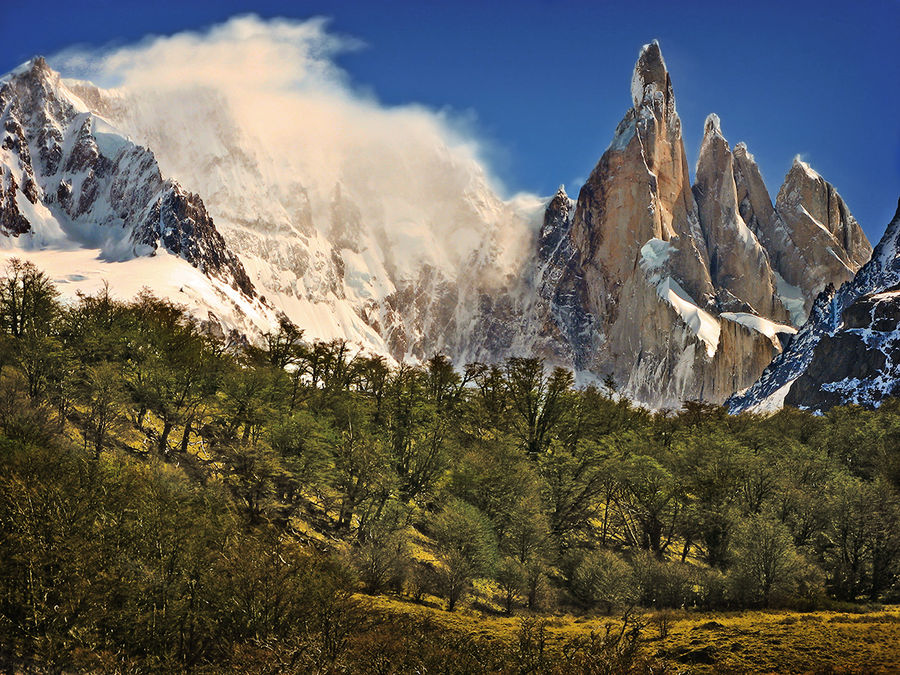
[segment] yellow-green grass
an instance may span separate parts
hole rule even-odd
[[[645,611],[641,618],[646,622],[644,646],[648,653],[668,665],[671,672],[686,673],[900,673],[900,607],[892,606],[881,610],[855,614],[827,611],[805,612],[780,611],[710,612],[668,612],[668,634],[660,636],[660,614]],[[469,635],[479,640],[516,645],[524,614],[508,617],[467,607],[448,613],[438,599],[419,604],[391,597],[364,597],[360,600],[373,611],[428,619],[442,630]],[[608,624],[620,625],[620,618],[613,616],[576,617],[564,615],[546,617],[547,647],[552,650],[575,638],[589,635],[593,631],[603,634]]]

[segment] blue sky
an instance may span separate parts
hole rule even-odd
[[[522,0],[518,2],[302,1],[148,3],[119,0],[107,2],[4,3],[0,28],[0,71],[5,71],[38,53],[50,55],[77,42],[93,46],[130,43],[144,36],[203,28],[249,11],[264,17],[331,17],[330,31],[360,39],[365,47],[337,57],[357,88],[371,91],[386,104],[420,103],[469,118],[488,151],[489,164],[510,193],[521,190],[550,195],[561,182],[574,194],[608,144],[630,101],[630,75],[640,45],[658,37],[672,77],[691,163],[696,159],[705,114],[717,112],[729,142],[745,141],[758,160],[773,198],[795,154],[799,154],[837,187],[874,243],[895,211],[900,190],[900,66],[896,43],[900,20],[900,0],[875,0],[843,3],[823,2],[593,2]]]

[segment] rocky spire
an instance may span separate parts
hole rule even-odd
[[[547,205],[539,235],[539,253],[542,260],[548,259],[557,248],[562,237],[566,234],[571,221],[571,217],[574,205],[566,192],[564,185],[560,185],[557,192]]]
[[[863,231],[834,187],[799,158],[795,159],[776,198],[775,209],[787,235],[775,233],[770,237],[770,255],[777,261],[779,271],[786,281],[802,290],[808,309],[820,291],[830,282],[838,285],[853,278],[854,274],[871,256],[872,248]]]
[[[706,253],[689,179],[680,122],[676,112],[671,82],[657,42],[642,47],[632,78],[632,99],[634,106],[627,111],[611,143],[580,192],[572,230],[573,241],[589,267],[596,268],[604,288],[612,291],[633,273],[635,261],[642,246],[650,239],[674,240],[673,265],[679,283],[703,304],[711,302],[714,295],[706,266]],[[611,308],[604,299],[595,311],[606,315]],[[614,296],[604,292],[597,297],[614,300]]]
[[[734,155],[722,133],[718,115],[710,114],[706,119],[693,192],[698,205],[700,221],[709,255],[711,280],[716,287],[720,310],[759,314],[781,323],[788,321],[788,314],[777,295],[777,286],[767,253],[742,217],[736,184]]]
[[[657,39],[642,47],[633,72],[631,90],[633,105],[636,110],[644,104],[662,97],[666,106],[674,112],[674,97],[670,78]]]
[[[740,213],[741,216],[760,241],[763,246],[768,249],[774,232],[776,215],[772,201],[754,157],[749,151],[745,143],[741,142],[736,144],[733,151],[734,165],[734,176]]]

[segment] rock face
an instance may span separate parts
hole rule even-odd
[[[0,230],[14,238],[27,235],[39,245],[73,240],[80,244],[99,247],[107,258],[120,260],[153,253],[161,246],[189,263],[223,280],[250,298],[256,293],[238,257],[228,249],[198,195],[183,190],[176,182],[163,180],[152,152],[132,143],[92,112],[62,83],[58,75],[39,56],[4,78],[0,86],[0,106],[4,136],[0,149]]]
[[[790,316],[777,294],[777,282],[766,251],[745,221],[740,211],[734,156],[722,134],[718,116],[710,115],[706,120],[703,140],[698,161],[693,192],[698,205],[700,221],[706,245],[710,253],[709,266],[711,279],[716,288],[718,306],[725,311],[746,312],[771,318],[782,323],[789,323]]]
[[[776,228],[783,223],[781,231],[769,231],[770,252],[782,277],[790,284],[802,288],[806,307],[810,308],[816,296],[830,283],[837,285],[852,279],[857,270],[870,259],[872,250],[867,238],[835,188],[799,159],[795,159],[777,196],[775,206],[778,218],[775,222]],[[804,261],[799,266],[798,259]]]
[[[103,259],[133,261],[159,251],[167,251],[236,291],[207,300],[216,316],[252,307],[259,332],[278,310],[303,328],[310,339],[344,338],[395,361],[420,360],[442,351],[461,364],[475,360],[498,362],[510,356],[537,356],[575,371],[583,382],[612,378],[622,392],[651,407],[678,407],[686,398],[718,402],[753,383],[805,319],[815,296],[827,283],[845,281],[867,256],[868,242],[833,188],[801,163],[795,163],[774,205],[746,145],[728,146],[716,115],[708,117],[692,186],[672,82],[657,42],[642,48],[632,77],[631,102],[608,147],[573,202],[562,187],[549,202],[499,199],[480,167],[465,165],[444,149],[421,158],[422,165],[390,164],[392,193],[382,195],[371,178],[385,167],[348,164],[321,170],[316,163],[271,156],[237,120],[228,100],[207,90],[160,101],[157,92],[105,91],[89,83],[62,80],[39,58],[0,80],[4,136],[0,152],[0,231],[14,247],[83,245],[101,250]],[[170,115],[182,108],[196,124],[170,123]]]
[[[830,283],[816,298],[810,317],[789,347],[775,359],[753,386],[731,398],[728,404],[733,412],[774,409],[784,403],[822,411],[838,404],[853,403],[876,406],[886,397],[900,394],[900,203],[897,212],[871,257],[852,279],[837,289]]]
[[[550,300],[552,317],[571,348],[577,368],[602,376],[612,376],[626,394],[655,407],[677,406],[690,397],[720,402],[736,389],[748,386],[782,347],[783,337],[795,332],[767,252],[745,218],[754,218],[753,199],[759,202],[757,209],[775,212],[751,156],[742,148],[736,160],[722,134],[717,116],[708,118],[698,165],[696,185],[691,186],[672,83],[657,43],[642,48],[632,79],[632,103],[609,146],[579,194],[574,212],[559,193],[548,206],[539,252],[553,271],[542,278],[542,295]]]

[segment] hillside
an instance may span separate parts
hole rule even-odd
[[[874,411],[838,406],[822,417],[787,408],[773,416],[729,415],[721,408],[693,402],[674,414],[651,413],[602,388],[575,389],[567,371],[546,372],[539,360],[512,359],[497,367],[474,363],[458,374],[442,356],[423,366],[390,367],[378,358],[358,354],[344,342],[308,342],[286,321],[259,346],[213,337],[177,307],[146,293],[125,303],[102,294],[61,306],[46,275],[19,261],[0,279],[0,461],[0,626],[5,666],[37,670],[235,670],[411,672],[425,663],[457,664],[461,673],[484,668],[505,672],[517,658],[533,658],[540,623],[524,622],[511,637],[509,623],[491,618],[575,616],[557,625],[596,627],[596,636],[574,627],[566,664],[554,661],[545,672],[660,672],[655,664],[697,658],[718,663],[733,640],[757,650],[740,623],[716,619],[728,629],[704,628],[705,612],[760,609],[860,611],[869,605],[897,601],[900,570],[900,411],[893,401]],[[894,619],[877,613],[868,619],[812,614],[841,641],[869,630],[872,663],[887,663]],[[669,641],[656,645],[642,615],[678,608]],[[448,633],[439,628],[454,611],[483,612],[489,620]],[[836,650],[806,661],[793,646],[781,663],[842,665],[846,656]],[[618,617],[607,634],[598,613]],[[808,625],[785,619],[792,633]]]

